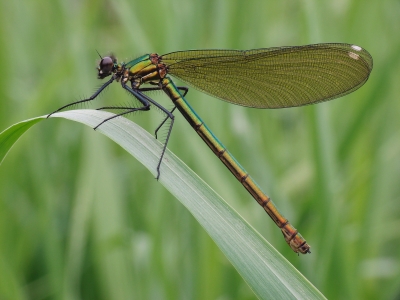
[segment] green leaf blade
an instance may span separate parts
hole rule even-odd
[[[23,121],[15,124],[11,126],[5,130],[0,134],[0,164],[1,164],[7,154],[12,147],[15,143],[22,135],[24,133],[31,127],[35,124],[41,121],[41,120],[46,117],[36,117],[38,118],[34,118]]]
[[[325,299],[323,295],[305,278],[232,208],[202,180],[181,161],[167,149],[161,168],[161,175],[159,181],[186,207],[208,233],[254,292],[261,299]],[[127,119],[119,117],[111,120],[103,124],[96,130],[112,139],[149,169],[152,174],[156,177],[156,168],[162,149],[162,144],[142,128]],[[92,128],[113,114],[107,112],[94,110],[74,110],[54,114],[52,117],[60,117],[85,124]],[[16,124],[0,134],[0,154],[10,149],[13,143],[28,129],[45,117],[40,117]]]

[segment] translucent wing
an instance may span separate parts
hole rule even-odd
[[[160,56],[162,60],[168,67],[168,73],[178,78],[200,90],[213,96],[232,103],[248,107],[267,108],[278,108],[300,106],[325,101],[343,96],[356,90],[366,82],[373,67],[372,57],[367,51],[358,46],[347,44],[315,44],[303,46],[268,48],[242,51],[234,50],[194,50],[174,52]]]

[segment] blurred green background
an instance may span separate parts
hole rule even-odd
[[[374,68],[367,84],[354,93],[343,98],[314,106],[277,110],[261,110],[238,107],[215,99],[191,89],[187,97],[195,110],[279,207],[312,246],[312,255],[298,256],[287,246],[275,225],[201,140],[178,112],[169,148],[207,182],[326,296],[333,299],[394,299],[400,297],[400,101],[400,2],[393,0],[371,1],[351,0],[329,1],[243,1],[223,0],[84,1],[2,0],[0,4],[0,131],[21,120],[51,112],[63,105],[90,95],[101,83],[96,78],[97,49],[103,56],[112,52],[125,61],[146,53],[207,48],[245,49],[327,42],[352,43],[366,48],[374,58]],[[49,119],[33,127],[14,147],[0,167],[0,299],[256,299],[250,289],[203,230],[181,204],[168,193],[141,164],[104,136],[78,124],[59,119]],[[132,100],[117,84],[113,84],[91,108],[111,103],[124,104]],[[148,113],[129,116],[152,133],[163,117],[155,109]],[[153,97],[172,108],[162,93],[153,93]]]

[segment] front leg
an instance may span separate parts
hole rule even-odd
[[[62,110],[68,107],[81,103],[88,102],[93,100],[109,85],[115,80],[115,77],[113,76],[105,83],[90,97],[86,99],[81,100],[65,105],[53,112],[48,115],[47,118],[48,118],[53,114]]]

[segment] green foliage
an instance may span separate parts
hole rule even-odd
[[[71,1],[20,1],[0,1],[0,65],[3,75],[0,80],[0,131],[21,120],[51,112],[63,105],[89,95],[99,83],[95,76],[96,49],[102,54],[114,53],[123,61],[151,52],[164,53],[179,50],[209,48],[242,49],[327,42],[354,43],[367,49],[374,57],[374,69],[366,85],[351,95],[327,103],[301,108],[278,110],[259,110],[233,106],[190,89],[186,98],[209,127],[268,194],[312,246],[312,255],[297,257],[286,244],[279,231],[262,210],[212,153],[178,113],[169,148],[225,199],[313,284],[329,299],[394,299],[400,294],[399,208],[400,148],[399,56],[400,42],[397,38],[400,26],[398,1],[274,1]],[[37,124],[15,146],[0,166],[0,299],[255,299],[255,295],[194,218],[145,168],[119,147],[92,130],[70,122],[52,119]],[[94,108],[113,103],[122,105],[132,100],[114,83],[103,96],[89,107]],[[163,116],[155,111],[128,116],[153,133]],[[171,107],[162,94],[155,93],[154,97]]]

